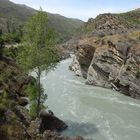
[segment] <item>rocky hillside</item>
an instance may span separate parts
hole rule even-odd
[[[36,12],[37,11],[33,9],[24,5],[22,5],[16,4],[8,0],[0,0],[0,29],[2,29],[4,33],[5,32],[12,32],[20,28],[21,29],[24,24],[29,18],[29,17],[33,16]],[[62,15],[48,13],[49,21],[48,25],[45,25],[55,29],[59,36],[59,41],[63,42],[64,41],[70,39],[74,34],[76,29],[80,27],[83,23],[83,21],[76,19],[72,19],[61,16]]]
[[[27,89],[28,85],[32,84],[32,86],[35,85],[36,80],[33,77],[29,76],[22,72],[22,71],[19,67],[14,60],[6,56],[2,56],[1,58],[0,56],[0,139],[3,140],[55,140],[85,140],[81,137],[74,137],[72,138],[64,136],[57,132],[64,130],[68,127],[63,121],[59,119],[54,115],[52,111],[48,111],[48,113],[44,111],[40,112],[40,117],[33,120],[29,114],[29,111],[27,106],[29,103],[28,93]]]
[[[72,63],[70,67],[71,70],[75,71],[76,75],[86,77],[87,84],[104,87],[113,89],[119,91],[124,94],[130,96],[134,98],[140,99],[140,88],[139,90],[140,84],[140,30],[136,25],[131,23],[127,21],[125,23],[125,19],[121,17],[121,21],[118,16],[110,14],[104,14],[98,16],[95,20],[91,19],[85,24],[90,31],[90,33],[82,36],[77,40],[77,43],[74,48],[76,53]]]
[[[0,136],[1,140],[10,140],[8,139],[14,140],[24,138],[27,136],[26,129],[27,126],[29,126],[30,120],[30,118],[27,111],[24,106],[25,106],[28,104],[28,100],[26,97],[25,91],[25,87],[33,80],[33,78],[23,74],[19,68],[16,64],[12,59],[7,57],[4,57],[0,59]]]
[[[136,27],[140,27],[140,8],[139,8],[137,9],[136,9],[132,11],[120,14],[118,16],[122,18],[132,24],[138,26]]]
[[[140,26],[140,9],[138,9],[124,13],[118,14],[105,13],[107,14],[102,14],[96,17],[95,19],[91,18],[81,27],[80,32],[82,34],[86,34],[93,33],[95,35],[103,36],[107,34],[110,34],[126,32],[135,28],[139,28]]]

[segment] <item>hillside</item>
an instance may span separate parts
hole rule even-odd
[[[0,0],[0,29],[4,30],[3,31],[3,32],[7,32],[12,31],[18,28],[22,28],[21,27],[29,18],[30,17],[36,13],[36,10],[33,9],[24,5],[14,4],[16,3],[11,2],[8,0]],[[83,21],[76,19],[72,19],[61,16],[62,15],[48,13],[49,21],[49,26],[52,28],[54,28],[61,38],[58,38],[62,41],[64,41],[70,39],[74,34],[76,29],[80,27],[83,23]]]
[[[124,13],[117,15],[123,18],[125,20],[132,24],[134,24],[139,27],[140,27],[140,8],[136,9],[135,10]]]
[[[118,14],[107,13],[98,15],[95,19],[91,18],[80,28],[80,33],[83,34],[91,34],[91,33],[95,35],[104,36],[106,34],[110,35],[113,34],[119,33],[126,32],[135,28],[139,28],[140,26],[140,9],[138,9],[124,13]]]
[[[52,14],[48,13],[49,19],[49,26],[53,28],[59,33],[61,41],[62,40],[69,40],[75,33],[78,28],[83,25],[84,22],[80,20],[76,19],[67,18],[63,16],[56,14]]]

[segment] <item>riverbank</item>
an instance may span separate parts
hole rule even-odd
[[[31,140],[42,140],[46,139],[49,140],[53,140],[54,138],[58,140],[83,140],[82,137],[74,137],[72,138],[60,135],[60,133],[55,131],[59,131],[64,130],[68,127],[64,122],[53,115],[49,113],[45,112],[47,113],[40,115],[40,117],[33,120],[30,115],[30,111],[28,110],[27,106],[30,102],[28,96],[29,94],[27,90],[27,87],[32,84],[33,86],[36,81],[32,76],[29,76],[22,71],[20,67],[16,64],[16,61],[11,58],[4,56],[3,55],[0,59],[0,139],[3,140],[26,140],[24,139]]]

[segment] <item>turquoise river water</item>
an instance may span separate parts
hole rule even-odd
[[[68,70],[68,67],[73,59],[68,59],[63,61],[59,64],[55,70],[51,71],[47,74],[43,73],[41,80],[47,94],[48,94],[48,98],[45,105],[48,105],[49,109],[53,110],[56,116],[66,122],[69,127],[66,131],[63,132],[63,135],[70,136],[82,136],[86,138],[97,140],[140,140],[140,100],[133,99],[129,97],[123,95],[117,92],[103,88],[85,85],[85,79],[80,77],[76,77],[74,73]]]

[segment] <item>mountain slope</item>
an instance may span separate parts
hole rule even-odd
[[[67,18],[63,16],[56,14],[54,14],[48,13],[49,21],[49,26],[55,29],[59,34],[62,40],[63,43],[63,40],[67,40],[71,38],[75,33],[78,28],[83,25],[84,22],[80,20],[76,19]]]
[[[98,15],[95,19],[92,18],[90,19],[84,24],[83,25],[80,30],[81,30],[81,34],[88,34],[92,33],[97,35],[98,34],[102,36],[104,34],[113,34],[125,32],[131,30],[135,28],[139,28],[140,26],[140,9],[137,9],[129,12],[118,14],[113,14],[109,13],[103,14]]]
[[[7,30],[7,26],[11,26],[9,27],[10,29],[8,30],[12,30],[13,27],[18,29],[19,25],[23,25],[28,19],[30,17],[34,15],[37,11],[31,8],[24,5],[16,4],[8,0],[0,0],[0,29],[4,30],[2,31],[4,32],[8,32]],[[76,29],[80,27],[83,23],[83,21],[76,19],[72,19],[64,17],[60,15],[48,13],[49,21],[49,26],[55,29],[61,37],[61,39],[62,41],[70,39],[74,34]]]
[[[136,9],[135,10],[124,13],[117,15],[123,18],[125,20],[132,24],[134,24],[139,27],[140,27],[140,8]]]

